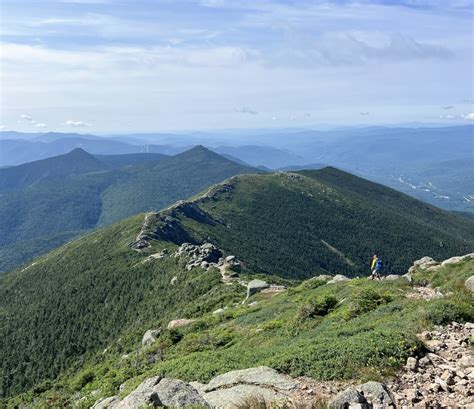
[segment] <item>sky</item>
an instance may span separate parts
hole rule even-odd
[[[473,30],[474,0],[340,0],[334,1],[276,0],[0,0],[0,129],[28,132],[64,131],[81,132],[151,132],[172,130],[285,127],[315,127],[325,125],[390,124],[406,122],[471,123],[474,119],[474,75]]]

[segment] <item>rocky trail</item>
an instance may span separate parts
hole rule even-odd
[[[394,381],[390,382],[387,386],[393,393],[399,407],[439,408],[452,407],[459,407],[474,408],[474,362],[473,349],[469,341],[474,335],[474,323],[460,324],[454,322],[444,327],[438,327],[430,332],[426,331],[419,335],[428,351],[424,356],[409,358],[404,369]]]

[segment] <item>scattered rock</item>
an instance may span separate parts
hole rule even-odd
[[[179,327],[183,326],[188,325],[196,321],[195,319],[177,319],[169,322],[167,326],[167,329],[170,329]]]
[[[159,329],[153,329],[147,330],[143,336],[142,341],[142,345],[143,347],[147,347],[156,342],[157,338],[160,334],[161,332],[161,328],[157,328]]]
[[[454,322],[443,327],[436,327],[430,331],[425,331],[419,335],[425,344],[426,349],[432,351],[417,360],[416,371],[412,371],[416,357],[409,358],[405,370],[398,375],[394,381],[390,381],[387,386],[393,393],[396,404],[400,407],[427,407],[431,408],[460,407],[468,407],[472,402],[472,392],[474,388],[474,379],[469,377],[470,370],[474,370],[474,361],[471,349],[466,341],[473,335],[474,325],[470,323],[462,324]]]
[[[171,285],[175,285],[177,282],[178,278],[179,277],[175,276],[171,279],[170,283]]]
[[[406,366],[407,368],[408,369],[415,372],[417,370],[418,364],[418,363],[417,359],[413,357],[409,357],[407,360]]]
[[[390,281],[398,280],[401,276],[394,274],[390,274],[384,277],[385,280]]]
[[[201,245],[196,245],[188,243],[183,243],[173,255],[176,258],[184,257],[187,259],[186,268],[189,271],[196,267],[198,267],[206,270],[211,267],[215,267],[222,255],[222,252],[214,245],[210,243],[205,243]]]

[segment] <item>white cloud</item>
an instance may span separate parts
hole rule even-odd
[[[258,115],[258,112],[248,107],[244,106],[240,108],[234,108],[234,111],[239,113],[246,114],[254,115]]]
[[[462,116],[463,118],[464,119],[470,121],[474,121],[474,112],[470,113],[469,113]]]
[[[1,125],[0,123],[0,130],[7,128],[6,127],[5,125]]]
[[[77,121],[69,120],[65,122],[66,124],[66,125],[74,127],[87,127],[91,125],[89,124],[81,121]]]
[[[23,119],[30,121],[30,122],[33,121],[31,116],[24,114],[22,114],[21,117]]]
[[[440,107],[444,110],[449,110],[455,107],[452,105],[447,105],[445,106]]]
[[[44,123],[38,123],[37,122],[36,127],[41,128],[45,128],[48,126]]]
[[[449,120],[456,119],[456,116],[451,114],[446,114],[448,115],[440,115],[439,118],[441,119],[445,119]]]

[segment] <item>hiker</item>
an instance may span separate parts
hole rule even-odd
[[[372,261],[371,264],[371,278],[372,280],[376,279],[381,280],[381,276],[380,275],[382,268],[382,263],[381,259],[376,256],[378,255],[373,255]]]

